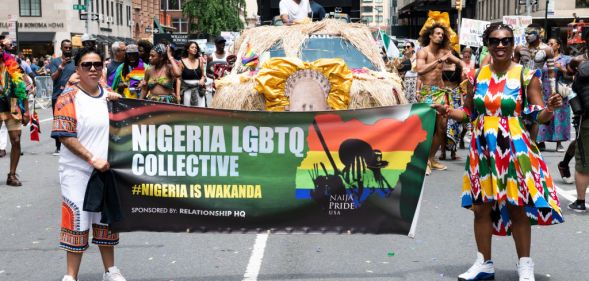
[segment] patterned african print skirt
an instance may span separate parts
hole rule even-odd
[[[172,95],[156,95],[148,94],[146,97],[147,101],[148,100],[159,102],[168,103],[177,104],[177,100],[176,96]]]

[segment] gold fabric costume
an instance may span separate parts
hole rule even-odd
[[[266,110],[271,111],[283,111],[290,105],[289,97],[285,95],[286,88],[289,77],[299,71],[306,70],[312,70],[324,76],[328,80],[330,89],[327,98],[327,103],[331,109],[338,110],[347,109],[350,101],[350,89],[352,85],[353,77],[352,71],[348,68],[343,59],[320,59],[313,62],[305,62],[297,58],[272,58],[264,63],[261,69],[255,77],[256,84],[255,89],[265,97],[266,103]]]
[[[446,12],[433,11],[429,11],[428,14],[428,19],[427,19],[419,33],[421,37],[425,31],[425,30],[436,23],[440,24],[444,26],[448,29],[450,42],[451,47],[460,54],[459,38],[455,32],[451,27],[450,24],[449,14]]]

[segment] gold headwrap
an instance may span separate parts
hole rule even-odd
[[[455,32],[450,26],[449,14],[446,12],[432,11],[428,11],[428,18],[420,31],[419,35],[422,36],[426,29],[437,23],[438,24],[442,25],[448,29],[449,36],[451,47],[458,52],[460,52],[459,38]]]
[[[326,78],[330,85],[330,90],[327,99],[327,103],[331,109],[338,110],[347,109],[350,101],[349,95],[353,79],[352,72],[341,58],[327,59],[320,59],[313,62],[305,62],[297,58],[272,58],[264,63],[261,69],[255,77],[256,84],[255,89],[265,97],[266,103],[266,110],[271,111],[284,111],[286,107],[290,104],[289,97],[285,95],[285,90],[288,78],[298,71],[305,70],[310,70],[318,72]]]

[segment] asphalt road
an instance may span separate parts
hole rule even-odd
[[[460,207],[460,193],[464,161],[446,161],[448,171],[436,172],[426,178],[424,195],[415,239],[398,235],[334,235],[283,235],[269,234],[264,244],[265,235],[247,234],[203,234],[138,232],[121,234],[121,242],[116,251],[116,263],[128,280],[146,281],[167,280],[246,280],[245,275],[257,280],[456,280],[456,276],[467,269],[473,262],[476,254],[472,223],[473,213]],[[45,110],[40,112],[41,126],[41,142],[29,142],[28,127],[23,132],[24,154],[17,170],[23,183],[22,187],[5,186],[4,176],[8,171],[9,158],[0,158],[0,171],[4,171],[0,184],[0,280],[28,280],[33,281],[60,280],[65,271],[65,253],[58,249],[58,234],[60,222],[60,196],[56,157],[51,155],[55,143],[49,138],[50,126],[50,112]],[[589,280],[587,236],[589,232],[589,214],[576,214],[566,208],[567,198],[575,198],[574,186],[561,183],[556,167],[563,154],[549,151],[543,154],[560,188],[559,194],[566,222],[560,225],[545,227],[533,227],[533,239],[532,256],[536,265],[536,280]],[[497,280],[517,280],[516,264],[517,260],[512,238],[495,236],[493,250]],[[80,276],[81,281],[101,280],[102,269],[99,252],[94,245],[84,255]],[[464,160],[466,151],[462,150],[460,154]],[[549,144],[548,149],[554,149],[554,144]]]

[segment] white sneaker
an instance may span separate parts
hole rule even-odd
[[[521,257],[518,262],[517,266],[519,278],[519,281],[535,281],[534,274],[534,264],[531,258],[527,257]]]
[[[574,178],[572,177],[562,177],[563,182],[567,184],[571,184],[574,183]]]
[[[458,276],[458,281],[465,281],[486,280],[494,280],[494,275],[495,271],[493,262],[491,260],[485,261],[483,255],[479,252],[477,254],[477,258],[474,264],[464,273]]]
[[[126,280],[122,275],[117,267],[114,266],[107,269],[109,270],[103,274],[103,278],[102,281],[126,281]]]
[[[76,281],[73,277],[69,275],[65,275],[62,279],[62,281]]]

